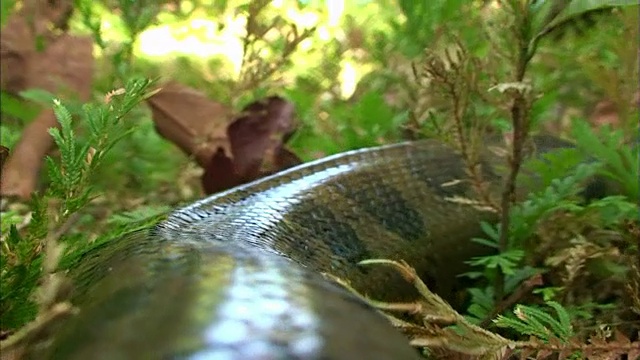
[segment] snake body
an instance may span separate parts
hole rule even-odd
[[[371,258],[403,259],[413,266],[439,294],[451,299],[455,289],[455,276],[464,270],[464,260],[487,251],[468,241],[480,233],[479,221],[496,219],[496,215],[473,204],[474,191],[466,180],[465,166],[457,152],[432,139],[347,152],[311,162],[201,200],[174,212],[156,226],[113,240],[88,254],[72,273],[77,289],[73,300],[81,311],[64,324],[50,345],[32,357],[58,359],[327,359],[419,359],[419,355],[381,315],[354,296],[324,278],[320,273],[329,273],[349,280],[353,287],[375,299],[396,300],[416,295],[396,273],[380,267],[358,267],[357,262]],[[497,195],[500,176],[493,153],[489,152],[482,157],[485,178],[495,185],[491,191]]]

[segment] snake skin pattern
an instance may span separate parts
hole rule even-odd
[[[394,272],[385,268],[356,266],[359,261],[371,258],[403,259],[414,267],[435,291],[451,300],[458,284],[454,277],[465,270],[464,261],[488,250],[468,241],[480,233],[479,220],[494,220],[497,215],[476,205],[472,188],[465,179],[464,164],[453,150],[432,139],[348,152],[311,162],[224,192],[175,211],[155,227],[113,240],[86,255],[72,273],[76,287],[74,301],[81,311],[62,326],[50,346],[30,351],[31,359],[203,359],[230,360],[253,359],[420,359],[418,352],[379,313],[323,277],[322,272],[348,279],[354,288],[376,299],[396,301],[415,298],[416,292]],[[495,165],[500,157],[488,150],[483,157],[484,177],[493,184],[492,193],[498,194],[500,175]]]

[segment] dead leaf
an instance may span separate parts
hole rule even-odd
[[[53,143],[52,139],[48,133],[48,129],[58,125],[52,109],[45,109],[24,130],[20,140],[15,147],[11,155],[7,160],[2,172],[2,179],[0,183],[2,196],[15,196],[21,199],[28,199],[37,186],[38,176],[44,155],[49,151]],[[43,134],[47,134],[46,138]]]
[[[230,108],[207,98],[202,92],[174,82],[165,85],[162,90],[148,99],[156,129],[164,137],[175,144],[186,154],[194,157],[198,164],[205,169],[202,179],[202,184],[205,192],[212,193],[235,186],[300,163],[300,159],[296,155],[284,148],[284,144],[297,128],[293,118],[294,112],[293,105],[280,97],[270,97],[250,104],[242,110],[237,118],[233,121]]]
[[[301,163],[299,158],[283,146],[295,130],[294,111],[293,105],[282,98],[273,96],[250,104],[241,112],[241,116],[235,120],[228,126],[227,133],[231,148],[231,154],[221,148],[218,149],[206,167],[202,179],[203,188],[208,195],[276,172]]]
[[[241,116],[230,124],[227,131],[231,144],[231,148],[235,166],[238,172],[244,174],[252,174],[258,171],[263,164],[263,160],[273,160],[273,166],[277,165],[276,159],[282,144],[286,142],[295,130],[296,126],[294,119],[294,108],[292,104],[281,98],[276,96],[251,103],[242,111]]]
[[[153,120],[159,134],[178,146],[184,152],[188,155],[193,155],[200,166],[206,167],[219,148],[225,149],[226,153],[231,153],[230,145],[226,133],[230,111],[223,105],[209,99],[202,93],[183,85],[176,83],[168,83],[157,93],[151,97],[147,101],[151,108]]]
[[[596,129],[605,125],[609,125],[613,127],[617,126],[619,123],[619,117],[617,108],[614,102],[608,100],[604,100],[597,103],[593,111],[590,116],[590,122]]]
[[[272,170],[260,170],[254,173],[241,173],[237,171],[231,158],[226,156],[222,148],[219,148],[210,161],[209,166],[205,167],[205,170],[202,176],[202,186],[206,194],[212,194],[271,174],[284,169],[300,164],[301,160],[293,153],[281,146],[278,149],[274,158],[275,163],[272,166]]]
[[[303,161],[295,154],[282,146],[280,146],[276,152],[274,167],[272,172],[276,172],[298,165]]]
[[[589,121],[595,129],[608,125],[612,128],[616,128],[620,126],[620,120],[619,109],[616,103],[611,100],[606,99],[598,102],[589,116]],[[636,91],[628,105],[633,108],[640,106],[640,91]]]
[[[91,82],[93,71],[93,45],[90,37],[77,37],[64,33],[58,35],[56,29],[65,29],[73,7],[72,1],[52,0],[32,0],[25,2],[21,10],[13,14],[0,35],[0,58],[1,70],[0,84],[3,90],[15,94],[25,89],[36,88],[44,89],[63,99],[77,96],[83,100],[89,99],[91,92]],[[25,128],[21,138],[3,167],[0,194],[4,196],[15,196],[26,200],[36,188],[39,173],[45,156],[53,146],[53,141],[48,132],[49,128],[58,126],[52,111],[47,109]],[[42,43],[44,47],[40,49],[36,48],[36,43]]]
[[[231,158],[226,156],[225,152],[221,147],[216,152],[212,157],[209,164],[205,168],[202,177],[202,187],[206,194],[211,194],[226,189],[230,188],[240,183],[246,182],[239,173],[235,170],[233,162]]]
[[[2,90],[15,94],[25,89],[39,87],[54,92],[56,88],[51,86],[51,79],[60,78],[65,79],[69,77],[80,79],[69,86],[74,90],[78,91],[86,97],[90,94],[92,63],[92,40],[87,37],[73,37],[65,33],[58,35],[57,30],[66,30],[68,21],[73,9],[73,2],[61,0],[29,0],[23,2],[22,8],[10,16],[0,36],[0,56],[2,69],[0,75]],[[54,80],[55,85],[59,85],[59,81]],[[86,61],[88,52],[90,61]]]

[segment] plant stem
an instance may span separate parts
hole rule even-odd
[[[508,249],[510,218],[510,209],[515,200],[516,181],[522,164],[524,145],[528,136],[530,125],[530,101],[528,97],[530,93],[524,86],[521,90],[515,91],[510,110],[513,129],[513,138],[511,142],[511,151],[508,158],[509,172],[505,180],[501,197],[501,209],[499,251],[504,254]],[[533,55],[529,45],[526,29],[528,25],[530,13],[526,12],[515,16],[519,20],[515,25],[517,35],[518,51],[515,58],[514,81],[518,83],[523,82],[528,64]],[[498,270],[494,286],[496,303],[504,298],[504,274]],[[526,5],[522,10],[527,9]]]

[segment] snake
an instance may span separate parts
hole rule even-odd
[[[28,359],[205,359],[226,360],[257,359],[422,359],[421,355],[386,318],[359,297],[336,284],[325,273],[346,280],[361,293],[384,302],[415,297],[415,290],[390,268],[359,266],[361,260],[378,258],[407,261],[442,298],[454,302],[461,289],[457,276],[466,270],[466,260],[492,250],[469,240],[482,234],[480,221],[497,221],[498,215],[479,202],[462,156],[454,148],[432,138],[349,151],[309,162],[213,195],[173,211],[153,226],[113,239],[88,252],[69,273],[75,285],[72,301],[79,311],[59,326],[48,345],[28,350]],[[478,163],[491,195],[499,196],[505,156],[488,144],[481,150]],[[535,137],[537,148],[567,147],[565,141],[550,137]]]

